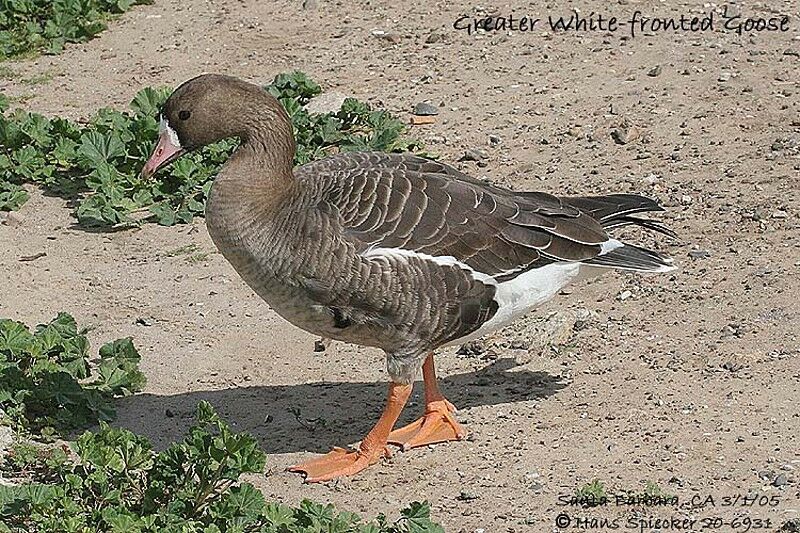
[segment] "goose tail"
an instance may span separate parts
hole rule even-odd
[[[614,194],[600,197],[579,197],[569,198],[567,202],[596,219],[606,231],[630,225],[635,225],[675,238],[675,232],[659,222],[651,219],[635,216],[640,213],[660,211],[664,210],[656,201],[643,196],[630,194]],[[667,272],[675,269],[671,259],[651,250],[612,239],[606,251],[584,263],[599,267],[642,272]]]

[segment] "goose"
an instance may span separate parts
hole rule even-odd
[[[389,377],[388,397],[380,418],[355,449],[335,447],[331,452],[287,469],[304,474],[306,482],[319,482],[356,474],[390,454],[389,443],[407,449],[465,438],[466,432],[455,417],[455,409],[438,388],[433,354],[440,347],[457,345],[501,328],[553,297],[570,281],[612,269],[642,272],[668,272],[673,261],[653,251],[611,238],[609,230],[632,224],[670,235],[675,235],[658,221],[634,215],[664,210],[652,199],[630,193],[560,198],[543,192],[515,192],[473,179],[447,164],[405,153],[355,152],[341,153],[297,167],[292,164],[296,148],[291,121],[281,104],[261,87],[233,77],[207,73],[184,82],[169,97],[161,109],[158,143],[141,173],[148,177],[189,151],[226,138],[238,138],[241,142],[214,179],[204,214],[211,239],[241,277],[276,313],[295,325],[318,336],[383,349]],[[421,418],[404,427],[393,429],[422,370],[425,410]]]

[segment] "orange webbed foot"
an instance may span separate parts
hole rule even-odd
[[[367,452],[360,450],[354,451],[335,446],[332,451],[321,457],[287,468],[288,471],[305,474],[305,482],[312,483],[328,481],[340,477],[353,475],[378,462],[383,457],[390,457],[390,452],[386,447],[376,452]]]
[[[408,425],[391,432],[388,439],[389,443],[401,446],[404,451],[417,447],[438,443],[464,439],[467,432],[458,422],[453,415],[455,408],[449,401],[443,399],[427,403],[426,412],[423,417]]]

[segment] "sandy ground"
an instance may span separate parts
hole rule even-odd
[[[799,348],[800,203],[800,6],[788,1],[733,6],[747,16],[790,15],[790,31],[739,36],[733,31],[663,33],[624,38],[625,31],[554,34],[549,30],[469,35],[451,28],[458,15],[488,13],[469,4],[320,0],[313,10],[296,2],[158,0],[120,17],[100,38],[56,56],[9,64],[14,74],[0,81],[0,89],[40,112],[86,118],[101,106],[123,107],[141,86],[174,84],[203,71],[224,72],[264,83],[280,72],[301,68],[329,89],[351,94],[404,115],[424,99],[442,107],[436,124],[412,130],[446,161],[456,162],[468,148],[485,150],[488,164],[454,163],[463,170],[518,189],[538,189],[560,194],[643,193],[659,198],[669,211],[662,217],[680,234],[680,240],[630,235],[675,257],[679,270],[659,277],[613,274],[574,286],[528,320],[562,309],[592,311],[592,318],[559,349],[525,355],[524,344],[503,341],[527,322],[492,337],[486,351],[469,356],[446,350],[436,358],[445,390],[472,436],[466,441],[403,453],[349,480],[310,486],[282,469],[296,461],[357,440],[370,428],[384,401],[385,371],[381,352],[334,343],[324,354],[313,352],[314,338],[283,321],[249,290],[213,247],[201,218],[189,226],[108,233],[89,233],[78,227],[63,200],[34,193],[12,224],[0,224],[0,315],[34,324],[65,310],[91,326],[94,345],[122,336],[134,336],[149,381],[145,392],[121,403],[118,424],[143,432],[162,445],[182,435],[199,400],[209,399],[238,429],[255,433],[270,454],[266,475],[251,479],[271,498],[292,503],[309,497],[369,515],[393,511],[410,500],[427,498],[447,531],[551,531],[558,513],[587,518],[669,517],[770,519],[771,530],[800,515],[800,381]],[[596,477],[615,490],[642,491],[649,480],[685,502],[711,495],[717,505],[697,508],[574,507],[558,501]],[[626,0],[610,3],[585,0],[574,7],[627,19],[637,8],[647,15],[674,16],[707,11],[709,4]],[[546,5],[500,3],[488,12],[542,17],[567,13],[572,4],[555,0]],[[724,506],[721,498],[750,493],[777,497],[777,506]],[[626,145],[615,144],[610,132],[626,120],[639,134]],[[404,419],[417,417],[421,401],[418,390]],[[18,259],[41,251],[48,255],[30,263]]]

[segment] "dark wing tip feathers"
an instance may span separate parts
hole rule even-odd
[[[601,267],[643,272],[666,272],[674,269],[671,259],[666,258],[655,252],[638,246],[626,244],[620,247],[584,262],[590,265]]]

